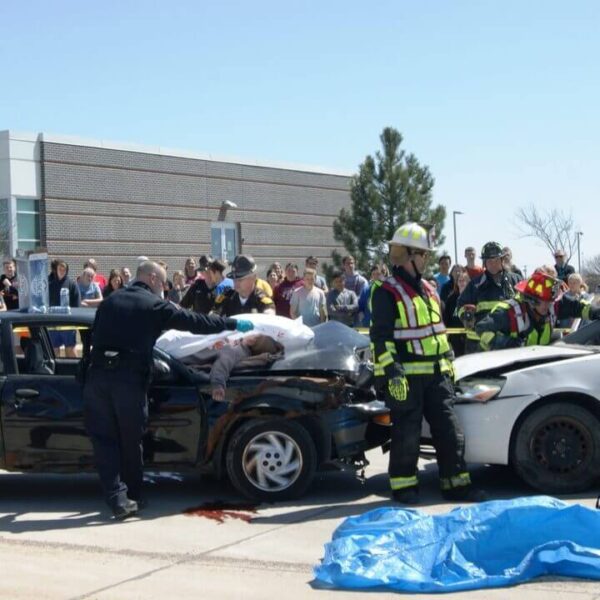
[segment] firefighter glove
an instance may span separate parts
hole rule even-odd
[[[388,392],[390,397],[398,401],[404,401],[407,399],[409,386],[407,378],[403,375],[397,375],[392,378],[388,380]]]

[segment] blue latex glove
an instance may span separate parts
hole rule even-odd
[[[254,329],[254,326],[252,322],[248,320],[238,319],[240,320],[236,320],[236,330],[243,333],[246,332],[250,331]]]

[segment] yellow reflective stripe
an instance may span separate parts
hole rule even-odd
[[[454,370],[452,363],[449,359],[443,358],[437,361],[429,361],[407,362],[402,363],[406,375],[416,375],[433,374],[436,370],[436,365],[439,365],[439,372],[442,374],[453,374]]]
[[[375,358],[375,363],[382,367],[385,367],[393,363],[394,361],[393,357],[392,357],[391,353],[386,351]]]
[[[390,485],[392,490],[399,490],[418,485],[418,481],[416,476],[412,476],[408,477],[390,477]]]
[[[394,342],[392,341],[386,341],[385,344],[386,349],[393,354],[397,353],[396,352],[396,347]]]
[[[374,364],[374,375],[377,377],[386,375],[383,367],[376,364]]]
[[[497,310],[505,310],[510,308],[510,304],[506,303],[508,302],[500,301],[502,302],[497,302],[493,308],[492,311],[493,312]]]
[[[485,350],[489,350],[492,341],[495,336],[495,332],[484,332],[481,336],[480,340],[480,344],[483,349]]]
[[[450,478],[441,478],[440,483],[441,489],[445,491],[448,490],[459,487],[466,486],[471,484],[471,480],[470,476],[468,472],[462,472]]]
[[[485,311],[489,311],[493,310],[498,303],[500,301],[496,300],[491,300],[493,301],[482,301],[477,303],[476,306],[476,312]]]
[[[583,301],[581,302],[586,305],[584,307],[582,310],[582,319],[586,320],[590,320],[591,305],[589,302]]]
[[[467,340],[468,339],[475,341],[479,341],[481,339],[480,338],[476,332],[472,330],[467,330],[466,333]]]

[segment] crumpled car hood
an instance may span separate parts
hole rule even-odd
[[[459,357],[455,362],[456,379],[459,380],[483,371],[493,370],[522,363],[543,362],[568,358],[572,358],[593,353],[593,351],[578,347],[570,347],[566,345],[554,345],[552,346],[532,346],[519,348],[476,353]]]

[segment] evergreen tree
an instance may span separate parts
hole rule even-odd
[[[441,233],[446,215],[445,207],[439,205],[432,208],[432,191],[434,180],[427,166],[422,166],[413,154],[407,154],[400,147],[403,140],[401,133],[390,127],[386,127],[380,136],[382,150],[375,153],[375,157],[368,155],[351,182],[351,205],[349,209],[342,209],[333,224],[334,238],[343,244],[348,253],[354,256],[359,270],[366,272],[372,263],[383,260],[387,253],[387,241],[392,238],[395,230],[404,222],[412,221],[433,226],[435,233],[435,245],[441,245],[444,239]],[[335,251],[332,256],[335,265],[341,265],[341,256]]]

